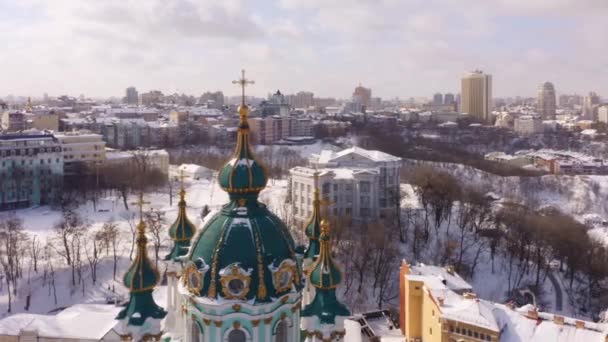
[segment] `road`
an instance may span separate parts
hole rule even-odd
[[[562,311],[563,309],[563,292],[561,287],[553,272],[548,272],[548,276],[554,288],[555,296],[556,296],[555,301],[556,304],[555,311]]]

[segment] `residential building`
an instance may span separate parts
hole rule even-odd
[[[140,94],[140,104],[146,106],[148,106],[156,104],[161,103],[164,101],[164,96],[162,92],[157,90],[154,90],[147,93]]]
[[[137,105],[139,102],[139,96],[138,92],[136,88],[131,86],[131,87],[126,88],[124,102],[127,104],[133,105]]]
[[[524,115],[517,117],[514,121],[514,130],[518,133],[524,135],[531,135],[541,133],[543,132],[543,126],[541,118],[536,116],[528,115]]]
[[[69,176],[83,172],[83,166],[91,169],[99,166],[105,162],[105,147],[106,143],[103,139],[103,136],[98,134],[72,133],[67,133],[63,134],[56,134],[55,137],[60,144],[64,162],[64,174]]]
[[[370,104],[372,95],[372,91],[371,88],[366,88],[359,84],[355,89],[352,96],[353,96],[353,102],[355,102],[361,105],[366,108],[370,108]]]
[[[56,138],[48,134],[9,134],[0,136],[0,210],[11,209],[36,205],[45,205],[55,203],[60,199],[64,170],[64,161],[60,145]]]
[[[491,75],[482,73],[484,72],[477,70],[464,76],[461,82],[461,112],[469,114],[486,123],[491,123],[492,97],[492,79]]]
[[[587,96],[584,97],[583,101],[582,116],[585,120],[596,121],[598,112],[598,108],[600,103],[600,99],[598,95],[594,92],[590,92]]]
[[[552,83],[546,82],[538,87],[537,107],[537,111],[541,116],[542,120],[555,120],[556,112],[556,96],[555,89]]]
[[[433,97],[432,105],[440,105],[444,104],[444,101],[443,94],[439,93],[435,93]]]
[[[262,117],[273,116],[279,116],[284,117],[289,116],[290,112],[290,106],[285,97],[278,89],[277,92],[269,96],[268,100],[264,101],[260,104],[261,114]]]
[[[306,108],[310,107],[314,105],[314,93],[305,91],[301,91],[292,96],[291,94],[289,103],[292,107],[297,108]]]
[[[599,122],[608,123],[608,106],[603,106],[598,108],[598,120]]]
[[[271,144],[280,140],[290,135],[290,131],[291,117],[275,115],[273,116],[269,116],[249,119],[250,129],[254,140],[260,144]]]
[[[19,111],[4,111],[1,120],[1,124],[2,130],[9,132],[15,132],[22,131],[26,129],[26,113]]]
[[[446,93],[444,96],[444,100],[443,104],[446,105],[455,105],[456,103],[454,94],[450,93]]]
[[[399,190],[399,177],[402,159],[379,151],[370,151],[358,147],[354,147],[338,152],[324,150],[319,154],[310,156],[309,167],[295,167],[290,170],[294,214],[297,219],[303,221],[311,215],[313,209],[314,181],[314,173],[319,171],[319,186],[321,190],[321,196],[331,202],[328,208],[330,214],[350,217],[356,220],[374,220],[391,212],[395,207]]]
[[[42,131],[43,130],[53,131],[55,132],[59,130],[59,114],[52,111],[47,112],[33,113],[25,113],[26,127],[27,129],[31,128]]]
[[[313,136],[313,123],[312,119],[308,118],[291,118],[290,135],[292,137],[309,137]]]

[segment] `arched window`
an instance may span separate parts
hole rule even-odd
[[[192,320],[191,329],[191,342],[201,342],[202,340],[202,331],[200,328],[199,324],[194,320]]]
[[[276,337],[275,342],[288,342],[289,330],[288,322],[285,320],[281,320],[278,324],[276,328]]]
[[[228,338],[228,342],[246,342],[246,337],[247,337],[244,331],[242,330],[233,330],[229,333]]]

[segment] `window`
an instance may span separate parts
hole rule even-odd
[[[475,338],[479,338],[479,336],[478,332],[475,331],[473,335],[474,335]]]
[[[360,189],[362,193],[369,193],[370,191],[370,182],[365,181],[361,181],[363,182],[360,182]]]
[[[432,328],[429,328],[429,334],[432,335]]]
[[[191,341],[194,342],[200,342],[201,340],[202,331],[201,331],[200,327],[197,323],[196,321],[192,320],[191,331]]]
[[[333,191],[336,192],[338,191],[338,184],[333,184]]]
[[[244,331],[240,330],[233,330],[229,333],[228,338],[228,342],[246,342],[246,335]]]
[[[278,342],[288,342],[289,330],[288,324],[286,320],[281,320],[278,324],[276,328],[276,337],[275,341]]]

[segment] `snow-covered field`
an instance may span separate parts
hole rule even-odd
[[[89,225],[88,231],[98,231],[106,221],[112,221],[117,224],[120,234],[118,249],[119,259],[117,277],[113,279],[113,265],[112,256],[103,252],[98,267],[96,284],[92,284],[90,270],[86,260],[82,268],[84,283],[74,288],[71,284],[71,270],[56,253],[52,261],[55,273],[55,287],[57,295],[56,303],[52,289],[50,272],[45,261],[39,260],[38,273],[34,272],[30,264],[30,258],[26,255],[24,259],[24,276],[19,282],[16,301],[12,305],[12,313],[25,312],[25,299],[30,294],[31,305],[29,311],[33,313],[45,313],[77,303],[101,303],[114,296],[125,298],[127,292],[121,281],[123,273],[130,263],[129,256],[131,244],[130,224],[134,224],[137,219],[138,208],[131,204],[129,210],[125,210],[122,199],[118,200],[114,197],[106,197],[99,202],[95,212],[91,203],[79,207],[75,210]],[[210,180],[198,180],[186,184],[186,199],[188,206],[187,210],[189,218],[200,228],[202,221],[200,214],[204,206],[208,205],[211,210],[216,209],[228,201],[228,195],[219,186],[214,177]],[[48,240],[54,249],[60,249],[53,226],[61,219],[61,212],[47,207],[40,207],[14,211],[14,214],[22,220],[24,229],[31,239],[36,238],[44,246]],[[150,202],[145,209],[164,212],[163,224],[167,229],[160,255],[164,256],[169,249],[170,243],[167,231],[169,226],[177,216],[177,194],[173,194],[173,205],[171,205],[168,193],[157,192],[145,195],[145,201]],[[270,180],[267,187],[260,195],[260,200],[273,208],[282,205],[286,191],[286,181]],[[0,318],[7,312],[8,295],[5,287],[0,289]],[[128,203],[137,202],[137,195],[131,195]],[[149,256],[154,255],[149,241]]]

